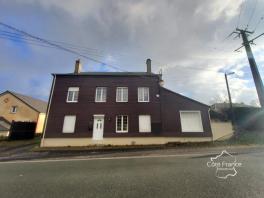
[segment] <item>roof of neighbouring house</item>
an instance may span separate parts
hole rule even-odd
[[[0,118],[0,131],[8,131],[10,129],[11,123],[3,117],[1,115]]]
[[[0,121],[6,122],[7,124],[11,124],[9,121],[2,116],[0,116]]]
[[[223,103],[216,103],[210,106],[213,108],[218,109],[225,109],[230,107],[230,103],[225,102]],[[248,105],[243,103],[232,103],[232,106],[235,107],[253,107],[252,105]]]
[[[4,126],[3,127],[0,123],[0,131],[8,131],[9,129]]]
[[[37,111],[41,113],[45,113],[47,108],[47,102],[44,101],[39,99],[34,98],[30,96],[25,95],[11,91],[8,90],[0,94],[1,95],[8,93],[10,93],[11,94],[25,103],[29,106],[36,110]]]

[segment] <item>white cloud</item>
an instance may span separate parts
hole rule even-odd
[[[223,100],[227,99],[226,87],[223,74],[217,71],[235,71],[236,75],[230,79],[230,87],[234,101],[249,103],[257,99],[255,88],[253,84],[245,52],[235,54],[233,50],[240,46],[242,42],[240,38],[233,41],[232,37],[223,39],[235,29],[242,0],[199,0],[193,1],[179,0],[175,1],[145,0],[140,1],[134,0],[98,0],[94,1],[78,0],[73,1],[69,0],[24,0],[10,1],[4,0],[0,9],[0,18],[10,17],[15,19],[14,25],[20,28],[49,39],[66,41],[91,48],[96,48],[101,50],[89,50],[86,55],[120,67],[124,70],[133,71],[145,71],[145,60],[150,57],[153,61],[153,71],[158,71],[161,66],[163,67],[164,77],[166,87],[203,102],[208,103],[215,98]],[[74,60],[77,56],[64,52],[47,48],[31,47],[32,59],[26,61],[18,57],[18,51],[2,45],[0,56],[3,65],[7,64],[10,71],[21,71],[29,80],[34,75],[44,75],[49,76],[52,71],[61,73],[72,71]],[[252,46],[259,67],[263,73],[264,58],[263,37],[256,41],[257,46]],[[258,18],[262,14],[263,1],[259,3],[250,27],[255,27]],[[92,70],[106,66],[82,59],[85,69]],[[247,18],[248,14],[242,10],[240,24],[245,25],[246,21],[241,19]],[[11,80],[6,79],[7,83],[0,88],[5,89]],[[246,5],[251,8],[254,2],[249,1]],[[263,25],[259,24],[258,31],[263,31]],[[20,86],[10,84],[9,88]],[[42,87],[48,87],[45,81]],[[27,80],[23,77],[23,82]],[[21,90],[26,90],[23,86]]]

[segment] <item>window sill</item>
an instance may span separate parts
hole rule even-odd
[[[116,133],[128,133],[128,131],[116,131]]]
[[[66,103],[78,103],[78,101],[66,101]]]

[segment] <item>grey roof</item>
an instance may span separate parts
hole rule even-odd
[[[41,113],[45,113],[47,108],[47,102],[44,101],[39,99],[34,98],[30,96],[28,96],[18,93],[11,91],[7,91],[3,93],[1,94],[3,94],[7,92],[8,92],[16,97],[25,103],[33,108],[37,111]]]
[[[0,122],[4,122],[8,124],[11,124],[9,121],[2,116],[0,116]]]
[[[216,103],[212,105],[211,106],[211,107],[220,108],[220,109],[223,108],[229,108],[230,106],[230,104],[226,102],[222,103]],[[235,107],[254,107],[252,105],[248,105],[243,103],[232,103],[232,106]]]
[[[3,117],[1,115],[0,117],[0,131],[8,131],[10,129],[11,125],[11,123]]]
[[[0,131],[8,131],[9,129],[4,126],[0,124]]]
[[[79,76],[77,75],[92,76],[159,76],[159,74],[150,73],[144,72],[82,72],[78,74],[73,73],[69,73],[59,74],[61,73],[53,74],[54,75],[75,75]]]

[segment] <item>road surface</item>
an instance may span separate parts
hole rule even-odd
[[[226,179],[221,179],[216,177],[216,168],[212,168],[207,167],[207,163],[213,156],[204,154],[172,155],[139,156],[90,159],[91,158],[76,159],[72,158],[68,159],[28,161],[18,162],[0,162],[0,198],[11,197],[13,198],[18,197],[61,197],[65,198],[72,197],[141,197],[188,197],[218,198],[219,197],[238,198],[248,197],[253,198],[257,197],[264,198],[264,149],[260,149],[253,152],[248,152],[235,155],[237,162],[243,163],[241,167],[236,167],[237,175]]]

